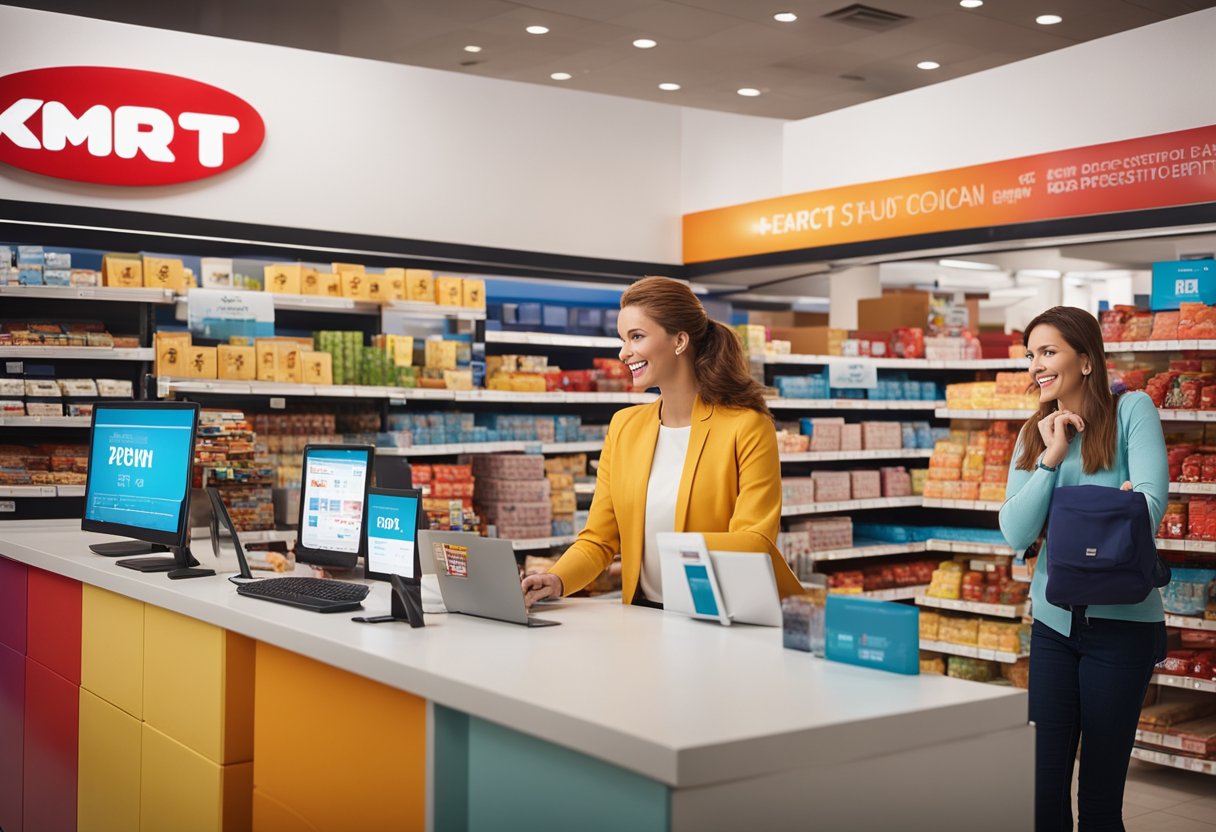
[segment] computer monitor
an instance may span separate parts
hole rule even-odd
[[[94,552],[108,556],[146,554],[157,551],[172,551],[172,557],[117,561],[119,565],[143,571],[171,571],[197,566],[188,549],[189,499],[199,405],[187,402],[117,402],[96,404],[92,413],[84,512],[81,529],[128,537],[142,543],[97,544],[90,547]]]
[[[385,454],[377,454],[374,458],[374,466],[375,484],[381,488],[402,489],[413,489],[411,466],[405,457]]]
[[[374,449],[371,445],[307,445],[303,453],[300,504],[297,543],[295,549],[297,562],[339,568],[354,568],[361,555],[365,554],[366,539],[363,530]]]
[[[393,489],[374,487],[369,491],[366,530],[365,578],[388,581],[393,574],[408,582],[419,583],[421,574],[420,558],[417,544],[417,535],[421,513],[421,492],[413,489]]]

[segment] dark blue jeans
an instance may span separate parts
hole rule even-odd
[[[1125,780],[1141,706],[1155,663],[1164,658],[1166,650],[1165,624],[1089,618],[1077,610],[1073,616],[1071,636],[1065,637],[1039,621],[1034,621],[1029,662],[1029,718],[1036,725],[1035,832],[1066,832],[1072,829],[1071,780],[1079,741],[1081,750],[1078,796],[1078,825],[1081,832],[1123,832],[1122,807]]]

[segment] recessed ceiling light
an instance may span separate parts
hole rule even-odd
[[[478,53],[482,51],[482,47],[474,45],[468,45],[464,47],[464,51],[471,53]]]
[[[761,91],[754,88],[741,88],[737,90],[737,94],[746,97],[756,97],[761,95]]]
[[[963,8],[972,9],[980,7],[983,5],[983,0],[960,0],[960,4]]]
[[[1045,14],[1036,17],[1036,23],[1043,25],[1053,25],[1062,22],[1062,17],[1054,14]]]
[[[917,68],[924,70],[932,70],[940,68],[940,63],[935,61],[927,60],[916,63]]]
[[[555,72],[550,75],[551,79],[558,81],[564,81],[569,80],[573,77],[570,73],[564,72]]]
[[[665,91],[677,91],[681,89],[681,84],[669,82],[665,82],[658,85],[659,89]]]
[[[793,22],[798,19],[796,14],[791,12],[782,12],[774,15],[774,19],[779,22]]]
[[[526,30],[529,34],[538,35],[542,35],[547,33],[550,31],[547,27],[539,25],[526,26]]]
[[[649,49],[658,46],[657,41],[647,38],[640,38],[633,41],[634,46],[640,49]]]

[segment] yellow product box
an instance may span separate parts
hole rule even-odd
[[[575,495],[572,491],[564,491],[551,494],[550,499],[551,507],[553,514],[573,513],[577,511],[577,503]]]
[[[188,378],[213,379],[217,378],[218,369],[217,364],[217,347],[192,346],[186,349]]]
[[[301,272],[301,276],[300,293],[306,295],[316,295],[321,294],[318,280],[320,273],[317,269],[309,267],[302,267]]]
[[[406,280],[407,270],[403,268],[391,267],[385,269],[385,277],[387,281],[387,295],[386,300],[391,301],[408,299],[407,283]]]
[[[415,269],[406,269],[407,300],[417,302],[434,303],[436,298],[433,273],[429,270]]]
[[[103,285],[133,288],[140,288],[144,287],[143,278],[143,264],[139,255],[131,254],[105,254],[103,258],[102,269]]]
[[[574,478],[572,474],[563,472],[557,472],[553,473],[547,473],[546,476],[550,483],[551,488],[553,492],[565,490],[572,490],[574,486]]]
[[[471,370],[443,370],[443,377],[446,389],[467,391],[473,389]]]
[[[482,309],[486,308],[485,281],[482,279],[467,278],[462,280],[462,306],[469,308],[475,308]]]
[[[279,381],[277,342],[271,338],[257,338],[254,345],[257,365],[256,378],[261,381]]]
[[[303,264],[273,264],[264,267],[264,285],[266,291],[283,294],[298,294],[302,293],[303,271]]]
[[[306,348],[298,341],[290,339],[276,340],[277,364],[276,372],[278,382],[303,383],[303,368],[301,358],[301,352]]]
[[[390,292],[391,284],[388,278],[385,274],[368,272],[365,276],[367,297],[372,300],[383,302],[387,302],[392,300]]]
[[[545,380],[541,375],[522,373],[510,374],[510,389],[515,392],[546,392],[546,387]]]
[[[370,299],[367,276],[361,271],[349,271],[338,275],[341,285],[341,296],[357,300],[366,300]]]
[[[457,345],[456,341],[434,340],[428,340],[425,344],[425,367],[433,369],[450,370],[455,370],[457,366]]]
[[[221,345],[217,348],[218,378],[222,379],[243,380],[254,380],[256,376],[256,352],[253,346]]]
[[[187,367],[188,357],[187,352],[192,345],[191,333],[187,332],[155,332],[154,343],[156,360],[155,371],[158,376],[188,377]]]
[[[183,263],[180,259],[169,259],[145,257],[143,261],[143,274],[145,285],[150,288],[167,289],[182,293],[187,290],[187,286]]]
[[[494,390],[511,391],[511,378],[509,373],[495,373],[493,374],[488,374],[486,378],[486,388],[490,390]]]
[[[323,385],[329,385],[333,383],[332,354],[326,352],[302,351],[299,356],[303,369],[303,381],[308,384]]]
[[[340,278],[348,274],[352,274],[365,275],[366,269],[364,265],[360,264],[341,263],[335,262],[331,264],[333,270]]]
[[[388,334],[386,338],[386,351],[394,365],[398,367],[413,366],[414,346],[414,338],[410,336]]]
[[[451,276],[439,276],[434,279],[435,293],[435,301],[438,305],[459,307],[463,303],[462,278]]]
[[[342,284],[337,274],[320,272],[316,274],[316,290],[313,294],[326,297],[342,297]]]

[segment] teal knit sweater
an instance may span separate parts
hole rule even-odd
[[[1061,486],[1096,485],[1118,488],[1128,480],[1135,490],[1145,494],[1154,531],[1160,523],[1166,509],[1169,475],[1165,444],[1158,411],[1149,396],[1141,392],[1123,394],[1118,401],[1118,429],[1113,467],[1086,475],[1082,469],[1081,446],[1086,434],[1082,432],[1071,442],[1066,456],[1054,473],[1040,468],[1028,472],[1014,467],[1022,449],[1020,439],[1010,466],[1005,501],[1000,511],[1000,528],[1010,546],[1016,550],[1025,549],[1037,539],[1047,519],[1054,489]],[[1036,564],[1030,591],[1033,617],[1065,636],[1070,635],[1072,617],[1069,611],[1048,603],[1045,596],[1048,552],[1045,543]],[[1164,621],[1164,613],[1160,592],[1154,589],[1144,601],[1133,605],[1089,606],[1087,617],[1146,622]]]

